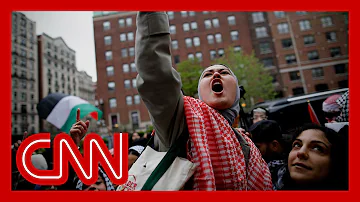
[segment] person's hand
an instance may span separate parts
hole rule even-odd
[[[81,140],[85,135],[88,129],[89,125],[89,121],[84,122],[80,120],[80,109],[77,109],[76,118],[76,123],[72,125],[71,129],[70,130],[70,134],[73,140],[78,147],[79,145]]]

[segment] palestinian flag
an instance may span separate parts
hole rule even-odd
[[[80,119],[84,118],[84,117],[88,115],[97,120],[102,118],[102,112],[97,108],[91,104],[87,101],[75,96],[58,93],[53,93],[42,99],[37,106],[38,113],[40,118],[44,119],[52,124],[62,131],[69,134],[71,127],[76,121],[76,114],[78,107],[80,110]]]

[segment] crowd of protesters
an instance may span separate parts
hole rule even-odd
[[[137,17],[136,54],[135,62],[138,71],[137,84],[138,90],[151,116],[152,123],[154,127],[154,133],[141,136],[134,132],[129,140],[129,151],[128,160],[129,170],[147,146],[151,147],[160,152],[166,152],[179,138],[184,133],[189,134],[187,145],[183,145],[187,151],[186,158],[197,166],[195,172],[186,185],[186,190],[344,190],[348,189],[348,129],[347,125],[336,131],[328,127],[312,123],[304,123],[302,127],[296,128],[291,132],[283,132],[276,120],[268,120],[268,111],[263,108],[255,108],[251,113],[253,120],[251,127],[246,131],[240,128],[231,128],[240,112],[240,94],[237,77],[233,73],[230,67],[218,64],[205,68],[199,79],[198,88],[199,99],[184,96],[181,90],[181,81],[179,73],[172,67],[170,48],[171,43],[167,15],[162,12],[139,12]],[[22,179],[14,170],[13,180],[15,189],[33,189],[82,190],[90,191],[95,190],[113,191],[117,188],[109,179],[103,169],[99,165],[99,177],[95,184],[88,186],[82,183],[71,168],[68,181],[64,185],[43,187],[31,184]],[[349,95],[347,91],[343,96],[337,95],[324,101],[323,110],[329,123],[348,122],[348,113],[343,113],[344,105],[338,101]],[[42,155],[33,155],[32,162],[36,168],[45,170],[52,169],[51,162],[51,148]],[[76,144],[86,135],[89,123],[78,120],[71,129],[70,134]],[[14,154],[16,149],[21,142],[14,144]]]

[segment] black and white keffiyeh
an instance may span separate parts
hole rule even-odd
[[[109,191],[115,191],[115,189],[112,183],[106,174],[100,166],[98,167],[99,171],[99,176],[100,174],[103,178],[105,182],[106,186],[106,190]],[[77,191],[78,190],[83,190],[83,183],[79,178],[76,186]]]
[[[347,91],[340,97],[335,101],[341,106],[341,114],[336,119],[337,122],[348,122],[349,110],[349,100],[348,95],[349,97],[349,91]]]

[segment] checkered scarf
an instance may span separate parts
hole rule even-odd
[[[115,189],[112,183],[106,174],[99,165],[98,169],[99,171],[99,175],[101,175],[104,180],[106,186],[106,190],[109,191],[115,191]],[[79,190],[83,190],[83,185],[84,185],[82,181],[79,178],[76,185],[76,189]]]
[[[247,168],[245,162],[245,158],[240,145],[235,134],[226,119],[214,109],[210,107],[202,101],[190,97],[184,96],[184,107],[186,119],[190,136],[189,138],[191,147],[187,157],[197,165],[194,177],[193,190],[272,190],[271,174],[266,163],[262,158],[260,152],[246,135],[242,134],[250,146],[250,158]]]
[[[336,121],[341,122],[348,122],[349,110],[349,100],[348,102],[349,91],[348,91],[341,96],[341,97],[336,100],[337,104],[339,104],[341,107],[341,114],[336,119]]]

